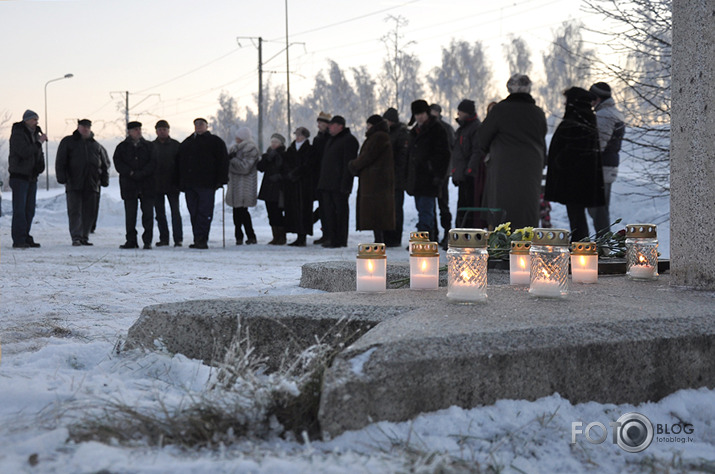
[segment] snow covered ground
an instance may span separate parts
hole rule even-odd
[[[71,247],[68,233],[64,194],[58,189],[40,192],[33,234],[42,249],[12,250],[8,214],[0,219],[0,286],[2,359],[0,363],[0,472],[157,472],[436,472],[482,472],[616,472],[669,471],[715,468],[715,390],[682,390],[660,401],[637,406],[590,403],[574,405],[556,394],[536,401],[502,400],[493,405],[466,410],[454,407],[434,413],[426,413],[406,423],[377,423],[359,431],[346,433],[332,440],[303,443],[277,438],[240,440],[218,449],[186,450],[175,447],[124,446],[117,443],[68,442],[68,428],[87,408],[118,400],[130,406],[176,406],[204,391],[212,371],[198,361],[178,355],[133,351],[116,354],[115,349],[146,304],[205,298],[303,294],[315,291],[298,288],[301,265],[307,262],[354,259],[358,242],[372,241],[372,233],[351,231],[348,249],[273,247],[264,244],[271,238],[264,207],[252,211],[260,245],[233,246],[231,214],[226,213],[226,248],[222,248],[220,206],[217,210],[207,252],[174,247],[145,250],[119,250],[118,245],[124,242],[123,210],[115,177],[103,193],[98,230],[91,238],[94,247]],[[655,424],[692,423],[694,433],[669,441],[655,441],[641,454],[629,454],[610,442],[591,444],[582,436],[571,446],[571,425],[573,421],[609,423],[630,410],[645,414]],[[615,186],[613,217],[643,221],[668,215],[667,199],[636,202],[629,195],[627,178]],[[406,229],[413,229],[417,219],[411,199],[406,199]],[[553,224],[568,227],[562,206],[554,206]],[[660,218],[661,251],[667,255],[668,225]],[[388,260],[407,260],[407,252],[402,249],[388,249]],[[188,216],[184,210],[184,233],[191,236]],[[3,210],[9,211],[9,192],[3,198]],[[452,188],[452,208],[456,207],[456,190]]]

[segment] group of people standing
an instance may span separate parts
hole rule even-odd
[[[367,118],[365,140],[361,146],[342,116],[321,112],[317,118],[317,134],[310,143],[311,132],[303,126],[296,128],[291,144],[279,133],[272,134],[269,148],[262,154],[247,127],[239,128],[229,149],[220,137],[210,134],[205,118],[194,120],[194,132],[181,143],[170,137],[168,121],[158,120],[154,142],[143,139],[141,122],[128,122],[126,139],[116,147],[113,157],[125,210],[126,240],[121,249],[139,248],[136,221],[141,208],[143,232],[141,238],[144,250],[152,248],[154,212],[160,232],[156,246],[171,245],[165,203],[169,203],[174,246],[182,246],[183,234],[178,195],[184,192],[193,232],[192,248],[207,249],[216,190],[227,184],[226,204],[233,208],[236,245],[258,243],[249,209],[264,200],[273,236],[270,245],[286,245],[288,232],[297,235],[291,246],[305,246],[316,222],[320,220],[324,235],[313,242],[331,249],[348,246],[349,199],[355,175],[359,180],[356,215],[357,230],[374,231],[374,240],[395,248],[402,245],[405,192],[413,198],[418,213],[417,230],[429,232],[432,240],[438,241],[437,208],[444,231],[442,242],[445,246],[449,227],[488,227],[509,220],[514,228],[538,226],[543,199],[566,204],[573,241],[589,236],[585,210],[590,212],[597,232],[608,231],[610,186],[617,175],[619,150],[624,131],[623,117],[614,105],[609,85],[600,81],[587,90],[575,86],[565,91],[566,107],[563,120],[556,130],[547,156],[545,114],[530,94],[532,82],[525,74],[514,74],[507,83],[508,98],[491,105],[483,121],[479,119],[474,101],[464,98],[457,107],[457,131],[441,118],[441,106],[421,100],[412,101],[410,123],[403,124],[395,107]],[[74,246],[92,245],[88,238],[96,223],[100,187],[108,185],[110,162],[105,148],[94,139],[89,119],[82,119],[73,134],[60,141],[55,166],[57,181],[66,187],[70,236]],[[13,126],[10,144],[10,184],[13,190],[13,247],[39,247],[30,234],[38,175],[44,171],[42,145],[47,139],[37,125],[38,115],[30,110]],[[459,193],[454,225],[449,208],[447,182],[450,176]],[[548,165],[545,193],[541,188],[544,165]],[[258,170],[264,174],[258,189]]]

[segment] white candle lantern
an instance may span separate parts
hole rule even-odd
[[[410,233],[409,246],[409,252],[412,253],[413,251],[413,244],[418,243],[426,243],[430,241],[429,231],[414,231]]]
[[[530,283],[531,258],[529,253],[531,245],[531,241],[511,241],[510,260],[510,285],[521,285],[528,286]]]
[[[488,257],[487,244],[489,232],[483,230],[471,229],[450,229],[447,254],[448,270],[448,283],[447,298],[452,301],[464,303],[470,303],[487,300],[487,269]]]
[[[629,278],[637,280],[653,280],[658,278],[658,245],[656,224],[628,224],[626,227],[626,268]]]
[[[411,242],[410,265],[410,289],[438,289],[439,285],[439,263],[438,242]]]
[[[575,283],[597,283],[598,277],[598,248],[596,242],[575,242],[571,244],[571,265],[572,281]]]
[[[386,264],[385,243],[371,243],[369,244],[359,244],[356,265],[356,286],[358,292],[386,292]]]
[[[529,293],[535,297],[565,298],[568,293],[569,240],[570,236],[569,230],[557,229],[539,228],[534,230],[534,236],[530,250],[531,264]]]

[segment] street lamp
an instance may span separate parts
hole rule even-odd
[[[45,121],[45,129],[44,133],[48,135],[48,128],[47,105],[47,87],[50,83],[61,80],[66,79],[72,78],[74,74],[68,73],[63,76],[58,78],[52,79],[46,82],[44,89],[44,103],[45,109],[44,113]],[[45,143],[45,147],[46,149],[45,153],[46,167],[46,188],[49,192],[49,134],[48,139]]]

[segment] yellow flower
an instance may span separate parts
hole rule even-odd
[[[511,222],[506,222],[497,226],[494,230],[494,232],[503,232],[510,236],[511,232],[510,226]]]
[[[528,241],[533,240],[534,233],[533,231],[534,227],[525,227],[515,231],[516,233],[520,232],[522,236],[521,240],[524,241]]]

